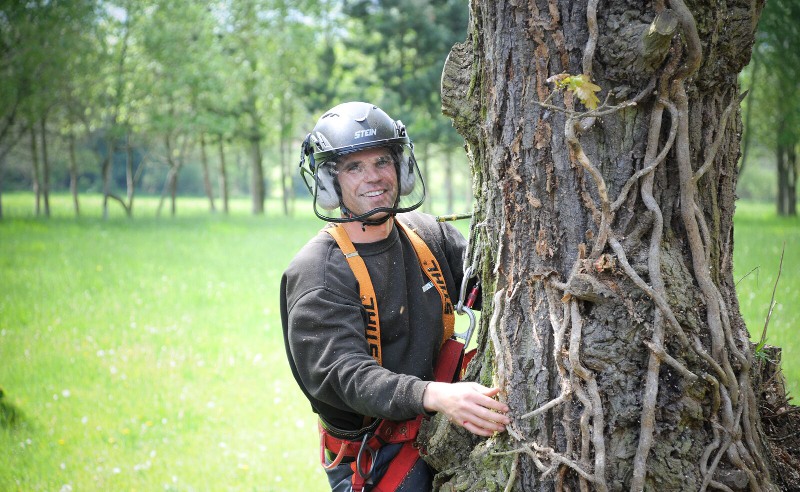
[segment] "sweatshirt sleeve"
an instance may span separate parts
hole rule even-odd
[[[355,280],[335,269],[339,261],[332,261],[329,247],[327,252],[315,261],[305,261],[301,259],[286,272],[288,322],[287,341],[300,378],[305,389],[313,398],[340,410],[369,416],[394,420],[408,419],[425,412],[422,406],[422,396],[427,382],[413,376],[394,373],[382,367],[371,357],[364,332],[365,320],[364,311],[360,303]]]

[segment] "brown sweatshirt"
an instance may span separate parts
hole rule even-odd
[[[373,243],[355,244],[369,271],[376,295],[380,320],[383,368],[370,356],[365,335],[366,312],[359,300],[358,284],[340,249],[329,233],[320,232],[301,249],[285,271],[281,284],[281,313],[287,354],[294,376],[316,412],[327,425],[346,431],[356,430],[362,427],[365,416],[395,420],[407,419],[423,413],[422,396],[427,383],[433,379],[433,369],[442,339],[443,328],[441,298],[436,288],[424,288],[429,280],[422,271],[411,243],[395,226],[387,239]],[[397,217],[417,232],[427,244],[440,264],[451,300],[456,303],[463,272],[463,256],[467,241],[453,226],[436,222],[433,217],[412,211]]]

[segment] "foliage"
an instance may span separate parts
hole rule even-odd
[[[150,0],[81,0],[72,2],[5,2],[0,12],[0,158],[8,154],[29,125],[47,116],[48,132],[78,142],[78,153],[87,148],[96,151],[91,163],[78,164],[82,180],[97,190],[101,164],[111,143],[122,154],[128,144],[147,159],[141,182],[148,181],[147,174],[184,154],[186,167],[194,164],[190,156],[203,135],[236,157],[246,155],[252,166],[265,166],[264,181],[283,180],[286,192],[291,192],[290,164],[298,141],[314,122],[308,120],[344,99],[378,101],[394,114],[412,122],[412,128],[428,142],[438,142],[455,149],[459,139],[439,110],[439,76],[451,44],[464,38],[468,7],[461,1],[417,1],[407,9],[375,4],[356,13],[355,3],[336,0],[253,0],[210,2]],[[19,168],[30,174],[31,155],[17,146],[14,157],[13,174],[5,186],[19,186]],[[115,156],[111,172],[113,189],[127,186],[125,173]],[[57,166],[65,167],[64,145],[54,142],[51,154]],[[151,183],[160,173],[150,175]]]
[[[751,62],[742,75],[742,84],[751,91],[744,102],[744,136],[742,168],[746,170],[750,146],[760,145],[769,148],[776,162],[779,212],[784,213],[791,211],[796,200],[795,192],[790,191],[795,185],[799,171],[796,156],[800,142],[800,92],[797,88],[797,81],[800,76],[800,4],[790,0],[772,0],[766,3],[760,20]]]
[[[404,3],[403,8],[399,8],[396,2],[388,1],[356,0],[345,3],[344,12],[354,20],[346,41],[348,47],[374,60],[374,66],[370,73],[365,73],[366,83],[383,88],[379,103],[391,115],[407,115],[410,134],[420,141],[453,144],[461,140],[446,117],[441,114],[440,81],[445,60],[453,44],[464,41],[466,34],[468,8],[462,0],[415,0]]]
[[[575,94],[584,106],[590,109],[596,109],[600,102],[595,93],[602,89],[596,84],[592,83],[589,76],[583,74],[575,75],[561,74],[549,78],[547,82],[555,82],[556,89],[564,89]]]

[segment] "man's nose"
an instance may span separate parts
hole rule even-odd
[[[375,164],[366,164],[364,174],[364,179],[370,181],[378,179],[381,175],[381,172]]]

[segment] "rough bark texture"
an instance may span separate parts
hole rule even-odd
[[[467,377],[499,385],[515,419],[507,434],[479,441],[434,418],[426,430],[428,460],[442,471],[436,481],[445,490],[773,490],[772,466],[760,426],[752,375],[753,353],[738,307],[732,273],[733,219],[740,130],[738,72],[748,63],[761,0],[708,3],[608,1],[571,2],[564,0],[501,1],[472,0],[469,40],[452,48],[443,77],[443,107],[467,142],[473,168],[476,202],[468,261],[480,271],[484,295],[479,342],[480,355],[470,366]],[[601,107],[589,111],[573,93],[557,89],[548,79],[561,73],[589,75],[600,88]]]

